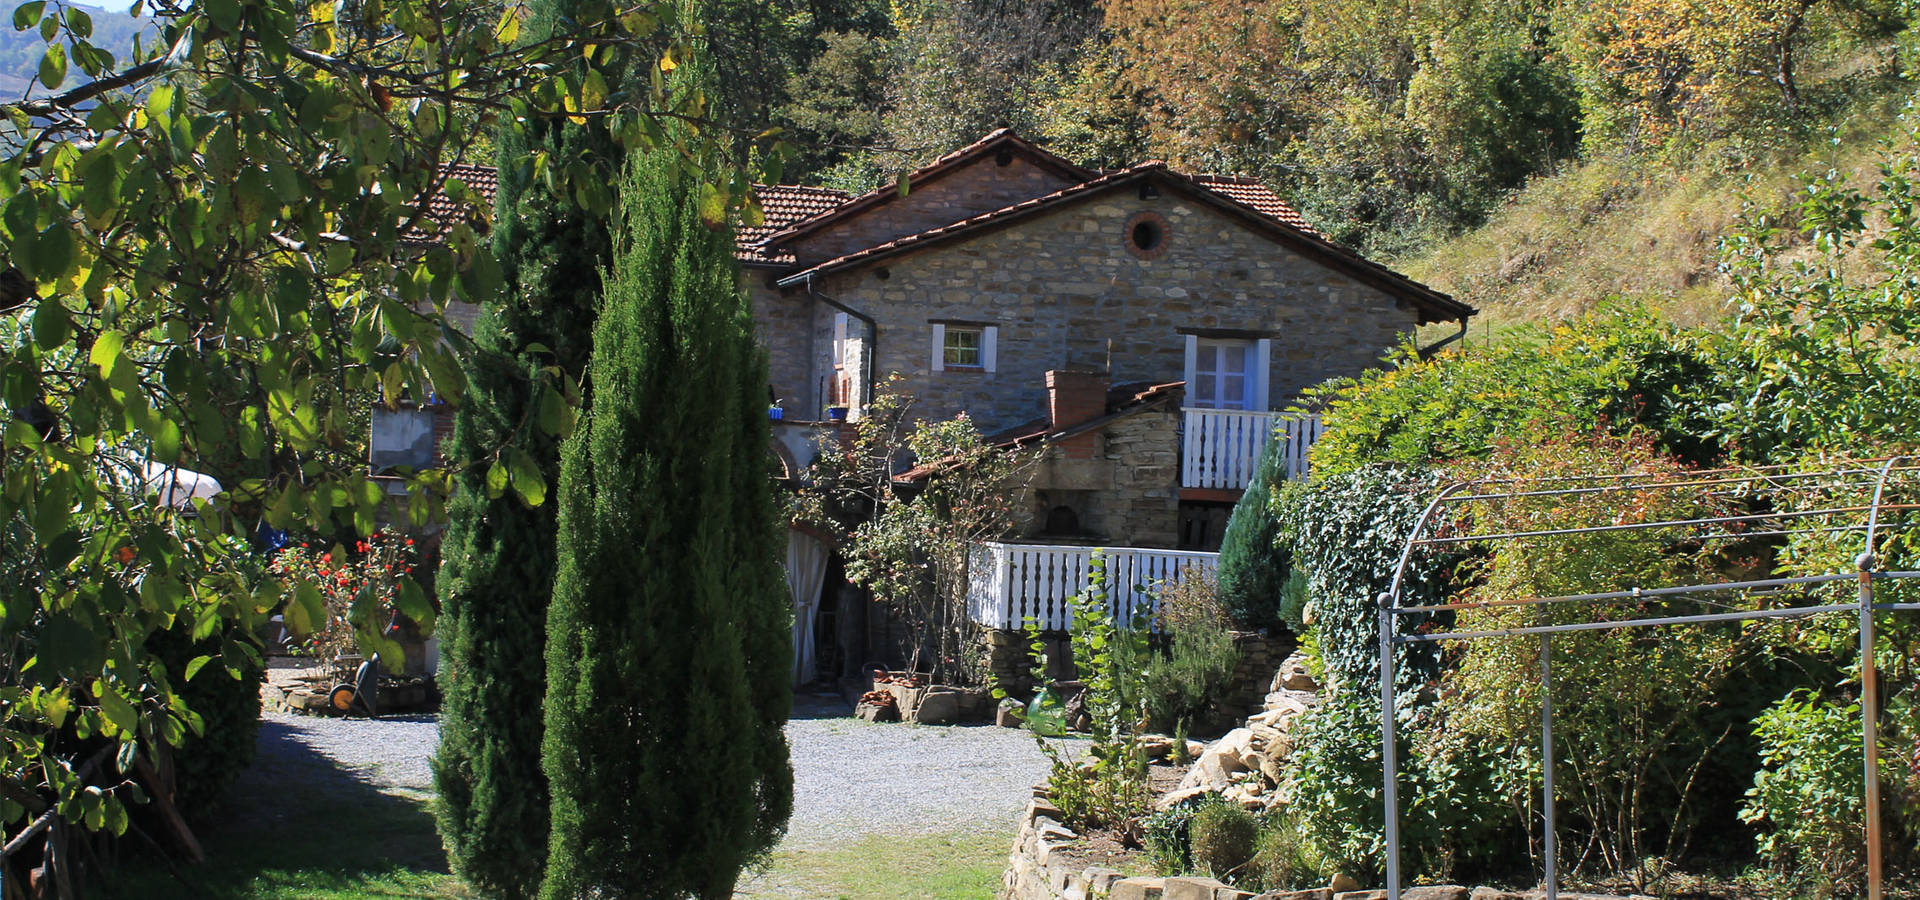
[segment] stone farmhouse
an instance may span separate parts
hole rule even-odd
[[[1299,476],[1318,421],[1284,415],[1305,387],[1370,368],[1421,324],[1457,322],[1462,335],[1474,309],[1327,240],[1271,190],[1249,179],[1179,172],[1157,161],[1115,170],[1085,169],[1003,129],[910,174],[905,195],[891,186],[858,197],[823,188],[785,185],[758,188],[766,223],[738,233],[738,248],[760,333],[770,355],[776,457],[789,478],[798,474],[841,419],[858,419],[879,383],[897,373],[921,418],[966,414],[997,442],[1043,448],[1022,500],[1021,541],[982,548],[975,590],[979,622],[1015,629],[1025,615],[1057,619],[1094,545],[1146,578],[1216,548],[1228,514],[1273,434],[1288,440],[1289,472]],[[796,530],[789,552],[803,679],[853,671],[887,642],[826,546]],[[443,413],[407,409],[376,417],[375,464],[419,464]],[[490,171],[458,172],[471,188],[490,189]]]

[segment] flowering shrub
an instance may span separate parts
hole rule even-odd
[[[360,646],[376,647],[389,669],[397,670],[404,658],[400,647],[383,634],[396,612],[413,620],[424,633],[431,633],[434,611],[411,576],[416,563],[413,539],[378,530],[356,543],[351,551],[339,544],[324,550],[306,542],[286,547],[275,556],[270,570],[290,584],[296,597],[285,606],[287,626],[300,637],[296,648],[325,660],[355,653]]]

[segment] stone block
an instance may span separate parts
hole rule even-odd
[[[1109,895],[1110,900],[1164,900],[1163,891],[1165,879],[1137,877],[1122,879],[1114,882]]]
[[[931,725],[942,725],[955,723],[960,720],[961,706],[961,698],[959,692],[953,690],[933,688],[927,690],[914,710],[914,721],[920,724]]]
[[[1402,900],[1468,900],[1469,889],[1463,886],[1453,885],[1430,885],[1404,889],[1401,893]]]
[[[1521,900],[1522,894],[1484,886],[1472,888],[1469,894],[1469,900]]]
[[[1166,878],[1163,884],[1162,900],[1216,900],[1216,892],[1220,889],[1230,887],[1214,879],[1194,876]]]
[[[1296,891],[1272,891],[1257,895],[1253,900],[1331,900],[1333,895],[1331,891],[1325,888],[1312,889]]]
[[[1388,892],[1382,888],[1373,890],[1361,890],[1341,892],[1333,894],[1332,900],[1388,900]]]
[[[1089,894],[1095,896],[1104,896],[1110,893],[1112,885],[1124,877],[1120,871],[1103,867],[1093,866],[1085,869],[1081,874],[1081,878]]]
[[[1059,822],[1064,821],[1064,814],[1046,795],[1036,795],[1029,803],[1029,819],[1043,817]]]

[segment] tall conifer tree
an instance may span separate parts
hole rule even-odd
[[[441,743],[434,760],[438,825],[454,871],[485,893],[515,900],[537,893],[547,846],[548,792],[539,760],[543,729],[545,617],[556,569],[554,505],[542,496],[557,479],[567,406],[560,402],[561,379],[584,374],[603,272],[611,258],[609,187],[625,164],[622,152],[597,118],[585,126],[549,119],[532,122],[529,133],[504,132],[500,145],[494,245],[507,285],[501,300],[483,309],[466,369],[470,385],[447,450],[457,472],[437,585],[443,608],[439,626],[443,653]],[[602,193],[598,213],[582,207],[578,190],[555,191],[528,166],[529,155],[542,150],[556,166],[578,164],[589,176],[578,180]],[[531,0],[522,35],[537,41],[571,18],[581,0]],[[507,472],[514,461],[539,473],[541,484],[508,478],[508,490],[487,483],[490,471]]]
[[[544,763],[552,794],[552,827],[543,897],[729,898],[741,867],[778,841],[791,808],[792,781],[782,727],[791,703],[791,616],[778,557],[782,547],[769,477],[765,355],[753,337],[751,310],[740,285],[730,229],[704,222],[697,163],[679,158],[680,134],[637,158],[622,188],[622,228],[595,332],[589,412],[565,446],[558,498],[560,567],[548,618],[548,686]],[[695,64],[682,64],[677,90],[702,90]]]

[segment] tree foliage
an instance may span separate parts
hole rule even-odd
[[[970,553],[978,543],[1003,537],[1014,527],[1015,493],[1031,455],[988,445],[966,414],[942,422],[913,419],[911,398],[889,381],[853,428],[852,440],[824,444],[809,473],[810,488],[798,498],[798,516],[842,536],[849,579],[867,590],[906,626],[910,670],[930,673],[936,683],[982,685],[987,673],[977,626],[968,605]],[[900,477],[911,467],[911,480]]]
[[[543,765],[551,792],[551,834],[542,896],[556,900],[590,896],[730,898],[738,872],[782,835],[793,798],[783,726],[791,700],[791,617],[778,560],[780,549],[767,463],[766,360],[753,338],[750,306],[740,288],[730,229],[710,227],[699,214],[699,170],[665,147],[636,157],[622,188],[621,226],[595,329],[588,412],[563,449],[559,501],[559,568],[547,621],[547,686]],[[689,372],[702,373],[697,390],[686,381]],[[675,79],[691,91],[702,81]]]
[[[1284,481],[1281,470],[1286,440],[1278,435],[1267,441],[1253,475],[1231,515],[1221,541],[1217,579],[1219,600],[1236,626],[1252,629],[1272,627],[1280,623],[1279,610],[1283,586],[1291,575],[1286,547],[1279,541],[1280,525],[1272,506],[1273,493]]]
[[[87,792],[70,735],[116,740],[119,771],[155,742],[178,744],[204,723],[183,700],[182,682],[244,672],[256,654],[246,635],[276,608],[296,627],[323,615],[317,590],[249,576],[250,537],[259,525],[365,535],[390,514],[420,525],[439,517],[450,483],[446,471],[414,472],[400,501],[366,474],[359,425],[370,398],[462,397],[461,340],[443,324],[449,298],[486,301],[500,285],[499,265],[482,240],[490,216],[444,164],[465,161],[495,123],[515,128],[543,120],[602,121],[627,143],[659,142],[661,120],[709,121],[704,95],[644,85],[614,96],[601,69],[618,45],[634,45],[671,68],[684,38],[673,4],[585,4],[555,32],[523,42],[519,9],[457,0],[411,0],[341,7],[270,0],[146,4],[157,36],[123,57],[99,46],[86,10],[34,1],[14,11],[15,30],[35,29],[45,47],[30,97],[0,108],[12,129],[0,155],[0,394],[6,409],[0,511],[7,532],[5,726],[0,762],[7,789],[0,817],[15,823],[49,798],[60,815],[93,828],[124,828],[123,791]],[[609,189],[578,161],[537,152],[514,163],[588,207],[608,207]],[[228,490],[185,511],[152,502],[157,467],[178,465],[215,475]],[[149,635],[186,623],[194,640],[227,634],[219,650],[171,667],[145,649]],[[715,222],[745,202],[747,177],[729,167],[710,174],[701,210]],[[469,461],[536,498],[542,479],[511,456]]]
[[[593,321],[612,250],[608,208],[580,202],[566,184],[543,176],[527,159],[563,160],[607,183],[622,169],[623,148],[605,122],[555,119],[503,131],[492,250],[500,261],[505,289],[484,304],[464,370],[470,387],[457,415],[448,454],[469,464],[455,472],[439,584],[444,612],[441,742],[433,762],[439,799],[435,815],[454,870],[470,883],[507,898],[532,897],[541,882],[548,827],[548,793],[540,762],[544,717],[530,714],[545,697],[545,614],[557,570],[555,505],[545,501],[546,486],[558,480],[561,441],[572,431],[581,378],[591,351]],[[524,32],[538,42],[580,15],[582,4],[556,1],[531,5]],[[609,91],[630,90],[646,82],[644,58],[622,48],[602,70]]]

